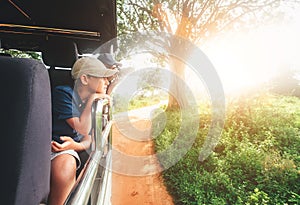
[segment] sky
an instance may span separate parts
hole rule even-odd
[[[225,93],[240,92],[247,88],[266,82],[275,76],[279,74],[279,68],[283,66],[292,66],[292,67],[300,70],[300,51],[300,8],[294,11],[292,20],[283,24],[276,24],[262,26],[249,32],[233,33],[224,36],[207,44],[207,47],[202,49],[206,54],[213,64],[218,73],[224,87]]]

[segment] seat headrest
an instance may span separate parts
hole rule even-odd
[[[72,68],[73,65],[78,58],[78,51],[77,46],[74,42],[67,39],[53,39],[51,40],[47,40],[43,46],[42,47],[42,57],[43,61],[47,66],[54,67]]]

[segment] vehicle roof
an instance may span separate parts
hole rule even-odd
[[[116,9],[115,0],[28,0],[5,0],[0,2],[0,37],[1,43],[0,47],[8,49],[13,48],[21,50],[41,51],[41,45],[49,39],[54,38],[73,40],[77,45],[79,53],[91,53],[102,44],[115,37],[116,37]]]

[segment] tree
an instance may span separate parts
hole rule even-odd
[[[295,69],[290,65],[280,65],[278,74],[270,80],[269,85],[271,91],[275,93],[282,94],[280,95],[295,96],[300,97],[300,81],[298,77],[297,79],[297,75],[299,75],[299,69]]]
[[[118,20],[119,34],[124,33],[128,33],[143,30],[155,30],[169,33],[192,42],[197,45],[200,45],[207,40],[211,36],[225,32],[227,30],[237,30],[243,28],[250,28],[268,20],[277,15],[281,10],[273,11],[281,5],[281,0],[263,0],[259,1],[251,0],[188,0],[154,0],[150,1],[146,0],[119,0],[117,5],[119,10],[118,13],[119,18]],[[185,79],[185,64],[175,59],[170,59],[170,67],[180,78]],[[172,90],[176,92],[176,96],[181,96],[180,93],[184,93],[183,87],[179,87],[175,79],[171,84]],[[174,98],[170,95],[169,104],[169,108],[177,108],[178,104]],[[175,51],[180,51],[181,45],[171,43],[169,49]],[[297,1],[291,1],[288,3],[297,3]],[[187,99],[179,99],[183,102]],[[184,55],[191,55],[185,52]]]
[[[158,68],[152,68],[154,69],[149,69],[144,72],[139,76],[138,83],[138,87],[144,88],[142,89],[145,91],[149,91],[153,95],[154,90],[159,89],[154,87],[151,85],[156,85],[161,84],[162,79],[161,78],[160,73],[159,75],[160,71]]]

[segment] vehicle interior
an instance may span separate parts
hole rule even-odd
[[[0,70],[2,99],[1,104],[1,129],[3,130],[1,155],[4,160],[0,175],[4,178],[1,184],[2,193],[0,200],[2,204],[46,204],[50,186],[50,162],[51,122],[51,89],[57,85],[70,85],[74,82],[71,78],[70,71],[74,62],[83,55],[92,53],[103,44],[116,37],[116,4],[114,0],[67,0],[63,1],[55,0],[50,1],[40,0],[2,0],[0,4]],[[111,167],[111,159],[109,153],[109,148],[111,137],[111,118],[110,109],[106,100],[94,101],[93,114],[93,133],[94,141],[86,163],[84,167],[79,174],[76,183],[65,204],[110,204],[110,175],[109,170],[99,166],[100,160],[107,167]],[[15,48],[20,51],[31,51],[40,53],[42,60],[15,57],[4,52]],[[108,122],[104,127],[102,117],[107,117]],[[100,50],[104,52],[112,52],[110,47]]]

